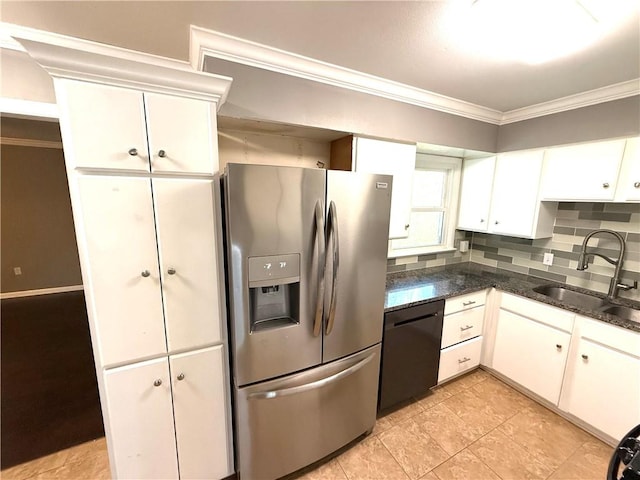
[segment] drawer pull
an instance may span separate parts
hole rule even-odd
[[[583,360],[588,360],[589,357],[587,356],[589,355],[583,354],[581,356]]]
[[[477,302],[475,301],[469,301],[467,302],[463,302],[463,305],[464,307],[475,304]]]
[[[557,351],[558,349],[559,351],[562,350],[562,345],[560,344],[556,344]]]
[[[460,364],[467,363],[465,362],[471,361],[471,358],[467,357],[463,357],[463,359],[458,359],[458,363]]]
[[[472,325],[468,325],[464,327],[460,327],[461,332],[462,331],[465,331],[473,328],[473,326]]]

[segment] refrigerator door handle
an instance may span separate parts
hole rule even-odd
[[[315,207],[316,237],[316,243],[318,250],[318,290],[316,298],[316,310],[313,331],[313,336],[318,336],[321,330],[323,315],[323,301],[325,293],[325,281],[324,277],[325,259],[326,254],[325,249],[325,237],[324,214],[324,209],[321,201],[317,200]]]
[[[336,373],[324,378],[308,383],[283,389],[262,391],[249,394],[247,398],[256,399],[268,399],[297,394],[326,386],[352,374],[361,369],[370,362],[376,356],[371,354],[365,358],[350,366]]]
[[[337,294],[336,296],[337,281],[337,277],[339,265],[339,245],[338,230],[337,209],[334,201],[331,201],[329,206],[330,228],[330,234],[332,242],[332,255],[333,261],[332,276],[331,295],[329,312],[325,335],[329,335],[333,329],[335,318]]]

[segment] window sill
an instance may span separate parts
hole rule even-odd
[[[438,247],[426,247],[418,248],[391,250],[389,248],[387,257],[388,259],[422,255],[429,255],[450,252],[454,252],[458,250],[456,248],[450,247],[436,246]]]

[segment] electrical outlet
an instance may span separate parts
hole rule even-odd
[[[460,241],[459,246],[459,251],[463,253],[468,251],[469,249],[469,241]]]
[[[543,264],[549,266],[553,264],[554,253],[544,253],[543,260]]]
[[[14,267],[14,275],[17,276],[22,275],[22,272],[21,267]]]

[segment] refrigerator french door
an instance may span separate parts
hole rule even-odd
[[[256,165],[228,164],[223,178],[231,348],[234,386],[237,469],[242,479],[275,479],[299,469],[327,455],[373,428],[375,421],[382,333],[391,187],[391,177],[348,172]]]

